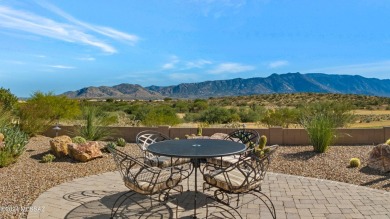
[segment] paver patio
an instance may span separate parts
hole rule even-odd
[[[263,192],[269,196],[275,205],[277,218],[372,218],[390,218],[390,192],[338,182],[274,173],[268,173],[262,187]],[[103,174],[95,175],[77,179],[70,182],[64,183],[50,189],[39,196],[32,206],[39,207],[44,207],[44,211],[31,211],[27,219],[48,218],[109,218],[112,204],[120,194],[128,190],[123,184],[119,172],[109,172]],[[179,202],[178,218],[191,218],[193,211],[193,191],[183,191],[183,195],[175,194]],[[259,209],[257,204],[262,201],[258,200],[253,203],[247,204],[240,209],[241,215],[245,218],[273,218],[264,205]],[[153,210],[153,216],[147,218],[169,218],[174,214],[172,202],[162,206]],[[126,203],[120,213],[125,217],[134,218],[140,207],[132,203]],[[206,196],[200,193],[198,201],[198,218],[205,218],[206,210],[205,206]],[[150,204],[149,200],[142,196],[136,196],[140,203]],[[190,190],[193,189],[194,176],[190,176]],[[202,183],[199,176],[198,186],[200,192]],[[186,190],[186,180],[182,183]]]

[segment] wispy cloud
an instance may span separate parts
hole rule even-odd
[[[96,32],[103,35],[110,37],[114,39],[125,41],[131,44],[132,44],[136,43],[139,39],[139,37],[135,35],[122,32],[109,27],[99,26],[86,23],[79,20],[68,14],[57,7],[45,1],[40,0],[42,1],[38,1],[39,4],[44,7],[62,17],[75,24],[85,28]]]
[[[269,63],[268,66],[268,68],[274,69],[272,68],[277,68],[289,65],[289,62],[284,60],[277,60],[279,61],[274,61]]]
[[[78,60],[85,61],[95,61],[95,58],[93,57],[88,56],[84,57],[81,57],[77,58]]]
[[[255,68],[254,66],[239,64],[241,63],[224,63],[220,64],[215,68],[209,71],[209,73],[214,74],[232,73],[236,73],[248,71],[254,70]]]
[[[49,65],[49,67],[59,69],[73,69],[76,67],[71,66],[59,65]]]
[[[202,68],[206,65],[212,64],[212,62],[207,60],[201,59],[199,60],[193,61],[189,61],[186,63],[186,67],[190,69],[193,68]]]
[[[246,0],[195,0],[193,1],[201,5],[202,9],[203,16],[207,17],[211,16],[218,19],[219,18],[236,11],[246,4]]]
[[[171,55],[169,62],[168,62],[164,64],[163,64],[162,68],[166,70],[175,68],[175,65],[179,62],[179,58],[178,57],[173,55],[172,57]]]
[[[382,75],[384,76],[380,78],[384,78],[389,79],[390,65],[390,60],[385,60],[383,61],[357,64],[345,65],[329,67],[322,68],[310,69],[304,72],[317,72],[330,73],[343,74],[360,75],[364,75],[370,77],[374,73],[377,75]]]
[[[18,10],[3,6],[0,6],[0,27],[27,32],[37,35],[56,39],[68,42],[88,45],[91,46],[96,47],[107,53],[117,53],[116,49],[105,41],[97,38],[96,36],[92,35],[97,33],[116,40],[121,40],[133,44],[139,40],[138,36],[127,34],[108,27],[97,26],[85,23],[78,20],[67,14],[54,6],[44,2],[39,3],[46,8],[67,19],[70,23],[63,23],[35,14],[26,11]]]

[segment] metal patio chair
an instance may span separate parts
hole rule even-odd
[[[245,144],[247,148],[247,150],[251,150],[252,149],[256,146],[258,145],[260,137],[257,131],[248,129],[240,129],[234,131],[224,138],[224,140],[226,140],[238,142]],[[246,153],[245,151],[243,154],[239,155],[234,155],[222,157],[210,158],[207,159],[207,162],[214,163],[217,165],[224,166],[228,166],[238,161],[238,160],[242,155]]]
[[[145,163],[148,165],[157,167],[161,168],[174,166],[178,166],[182,169],[181,173],[183,174],[182,179],[184,179],[188,179],[192,172],[193,168],[189,158],[175,158],[164,156],[158,156],[151,153],[147,151],[147,147],[151,144],[155,143],[160,141],[171,140],[169,137],[159,132],[150,130],[146,130],[141,132],[137,134],[136,139],[136,143],[141,150],[144,154],[145,158]],[[187,187],[189,190],[189,181],[187,180]]]
[[[265,150],[265,153],[260,155],[253,150],[248,151],[245,156],[241,156],[238,162],[233,163],[226,167],[216,166],[215,163],[206,163],[203,168],[203,177],[206,183],[212,188],[216,188],[214,195],[207,198],[213,200],[223,205],[212,205],[218,209],[222,209],[223,215],[230,215],[234,217],[232,210],[242,218],[242,217],[237,209],[246,204],[256,200],[261,200],[267,207],[273,218],[276,218],[276,213],[275,208],[270,198],[261,191],[261,186],[271,161],[271,158],[278,146],[274,145]],[[206,212],[206,219],[209,215],[209,206],[212,202],[207,201]],[[253,199],[241,198],[240,200],[240,195],[246,196],[247,195],[251,195]],[[233,199],[233,195],[237,195],[237,199]],[[260,215],[260,205],[259,207],[259,217]]]
[[[141,215],[151,211],[155,207],[165,204],[171,200],[175,202],[176,206],[176,219],[178,207],[177,199],[170,196],[171,189],[181,192],[183,191],[183,187],[179,184],[182,179],[182,175],[179,170],[181,169],[168,167],[166,168],[153,167],[144,163],[144,157],[134,157],[112,147],[106,147],[112,154],[126,187],[131,190],[118,197],[111,210],[111,218],[114,218],[121,206],[126,200],[130,199],[144,210],[138,213]],[[147,208],[138,203],[134,197],[136,194],[140,194],[149,196],[150,202],[150,208]],[[153,200],[157,200],[159,204],[154,206],[153,205]],[[157,199],[153,198],[156,194]]]

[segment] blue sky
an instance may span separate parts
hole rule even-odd
[[[51,1],[43,0],[0,0],[0,85],[20,97],[28,97],[35,91],[52,91],[58,94],[88,86],[114,85],[122,83],[139,84],[143,86],[158,85],[172,85],[185,82],[239,78],[266,77],[274,73],[300,72],[305,73],[318,72],[332,74],[344,74],[361,75],[365,77],[390,78],[390,0],[316,0],[202,0],[150,0],[146,1],[126,0],[109,1],[105,0],[84,0],[80,1],[60,0]]]

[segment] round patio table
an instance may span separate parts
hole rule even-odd
[[[199,159],[214,157],[220,157],[232,155],[241,153],[245,151],[246,147],[244,144],[232,141],[212,139],[183,139],[181,140],[171,140],[163,141],[152,144],[148,146],[147,150],[152,153],[158,155],[172,157],[186,158],[190,158],[195,170],[195,186],[194,209],[194,213],[193,218],[196,218],[196,212],[197,190],[197,170],[200,166]]]

